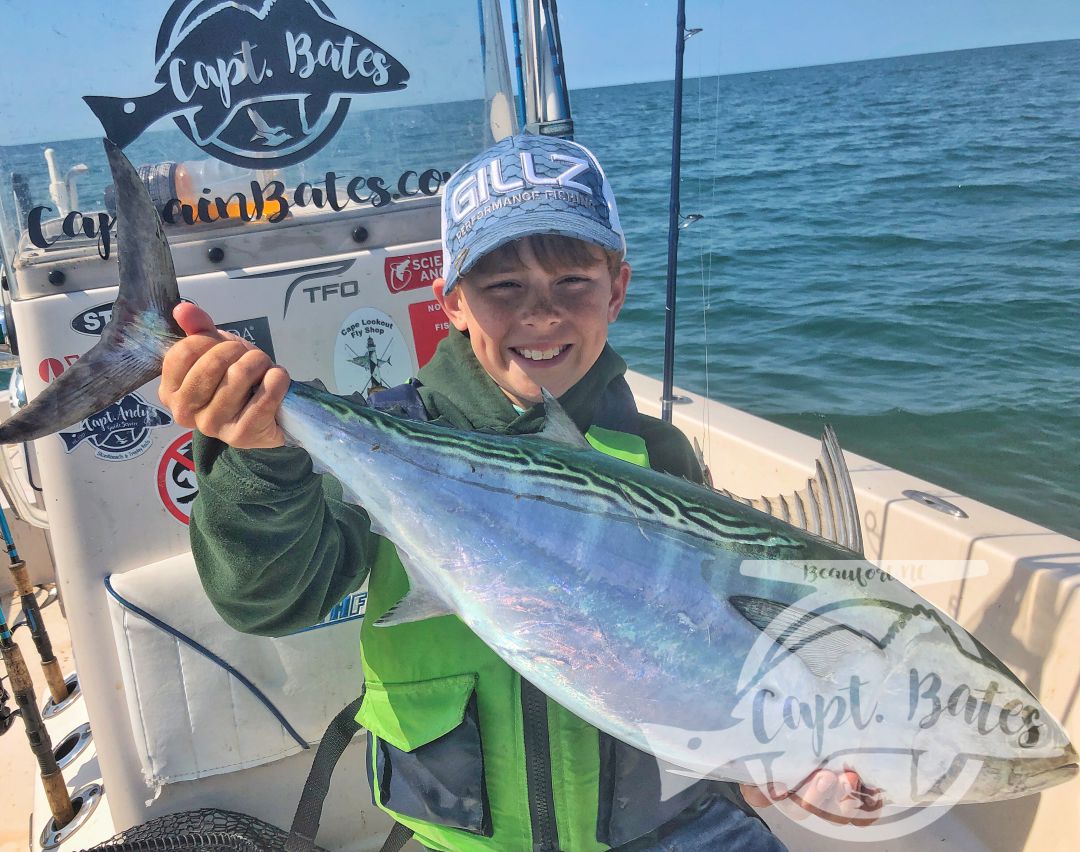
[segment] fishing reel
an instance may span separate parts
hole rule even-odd
[[[7,703],[10,698],[9,694],[3,685],[2,680],[0,680],[0,736],[7,732],[13,723],[18,711],[13,711],[9,708]]]

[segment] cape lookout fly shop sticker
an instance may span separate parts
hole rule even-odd
[[[395,386],[408,380],[413,371],[408,345],[404,336],[388,315],[374,308],[364,307],[353,311],[344,322],[336,339],[334,361],[334,379],[338,394],[357,392],[363,394]]]
[[[156,480],[158,494],[165,508],[173,518],[187,526],[190,521],[191,507],[198,493],[198,487],[195,476],[192,447],[193,434],[190,430],[182,434],[169,444],[158,463]]]
[[[82,421],[75,429],[58,432],[68,455],[85,442],[93,446],[97,458],[110,462],[130,460],[144,453],[151,443],[153,429],[173,424],[172,418],[166,410],[148,403],[137,393],[130,393],[111,405]]]
[[[144,96],[126,97],[88,95],[83,98],[101,123],[109,139],[124,148],[158,120],[169,116],[192,142],[216,159],[247,168],[274,168],[299,163],[323,147],[341,127],[354,96],[405,89],[410,74],[403,64],[378,44],[340,24],[324,0],[231,0],[227,2],[176,0],[164,15],[155,46],[156,90]]]

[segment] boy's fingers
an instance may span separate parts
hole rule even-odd
[[[173,308],[173,317],[187,335],[216,333],[217,331],[210,315],[194,304],[182,302]]]
[[[194,425],[195,417],[211,402],[225,376],[226,371],[237,361],[250,350],[240,339],[233,338],[216,344],[205,351],[187,371],[178,389],[171,395],[170,400],[174,416],[181,425],[189,426]]]
[[[283,368],[273,365],[256,388],[249,402],[226,437],[226,442],[241,448],[266,448],[284,445],[284,434],[276,420],[276,416],[290,383],[289,376]]]
[[[159,396],[164,403],[171,406],[171,400],[180,388],[190,371],[203,355],[222,341],[206,335],[197,335],[183,339],[170,348],[163,359]]]
[[[743,797],[747,803],[756,808],[763,808],[772,805],[773,801],[759,787],[742,784],[740,788]]]
[[[740,784],[740,790],[747,803],[754,807],[760,808],[767,807],[787,797],[789,791],[781,785],[770,783],[764,786],[759,786]]]
[[[236,421],[251,398],[253,392],[273,364],[269,356],[257,348],[244,352],[227,366],[211,396],[195,415],[195,423],[198,429],[208,436],[220,436],[224,428]]]
[[[827,770],[820,770],[814,774],[799,792],[791,797],[802,809],[802,813],[793,810],[789,815],[796,819],[803,819],[807,813],[812,813],[830,821],[836,821],[836,806],[833,800],[833,795],[837,782],[837,778],[835,774]]]

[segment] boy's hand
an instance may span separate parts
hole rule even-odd
[[[188,336],[173,346],[164,359],[159,394],[160,399],[170,410],[177,423],[218,439],[234,447],[246,449],[278,447],[284,445],[284,435],[275,418],[290,381],[287,372],[253,344],[216,329],[209,315],[193,304],[181,303],[174,309],[173,317]]]
[[[763,808],[783,800],[791,800],[805,811],[833,823],[862,826],[869,825],[878,819],[882,805],[882,801],[877,791],[862,784],[859,774],[849,770],[838,774],[824,768],[814,773],[798,791],[787,791],[776,785],[757,787],[749,785],[739,785],[746,801],[754,807]],[[789,816],[799,817],[789,812]]]

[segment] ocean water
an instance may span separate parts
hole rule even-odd
[[[687,80],[684,97],[682,211],[706,217],[681,232],[676,384],[814,435],[830,421],[847,449],[1080,538],[1080,40]],[[571,91],[578,138],[597,152],[616,190],[634,269],[631,297],[611,337],[634,369],[661,376],[673,83],[663,82]],[[339,134],[310,161],[287,169],[286,184],[319,179],[327,170],[392,178],[404,169],[457,167],[480,147],[486,111],[478,101],[351,113]],[[85,204],[102,197],[108,177],[98,139],[54,141],[59,162],[92,165],[79,187]],[[206,157],[172,129],[144,133],[127,151],[137,164]],[[0,173],[23,172],[34,204],[49,197],[40,143],[0,149]]]
[[[676,384],[816,436],[825,421],[835,424],[843,447],[1071,535],[1080,535],[1080,40],[956,52],[685,81],[681,211],[706,217],[681,232]],[[611,336],[632,367],[659,378],[662,367],[672,82],[572,91],[578,140],[596,150],[616,191],[634,269],[631,297]]]

